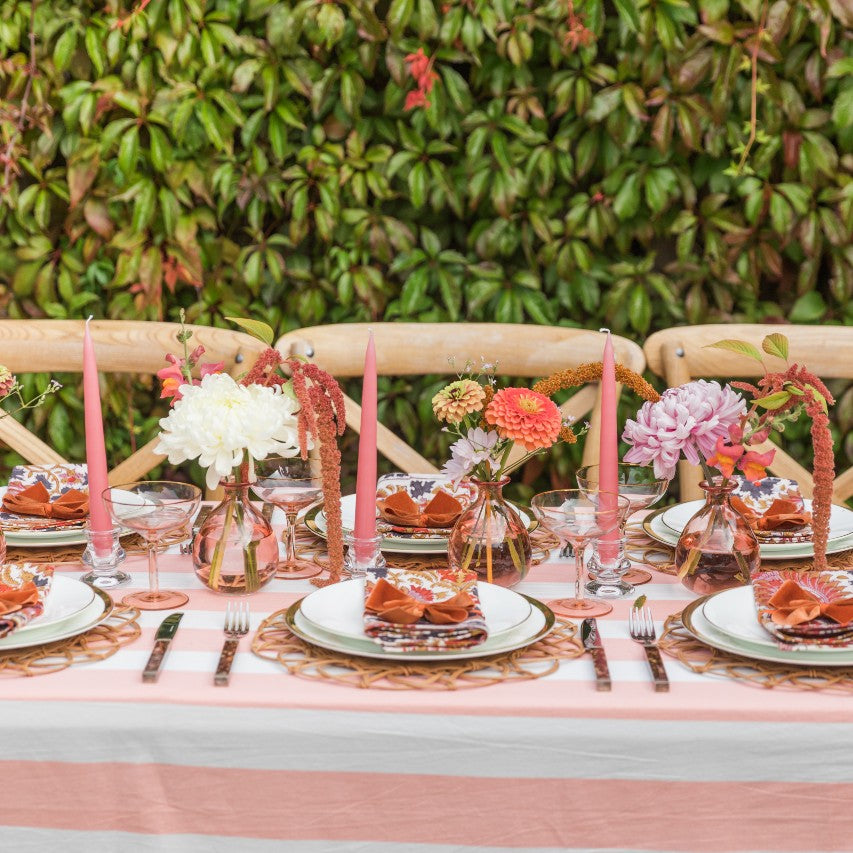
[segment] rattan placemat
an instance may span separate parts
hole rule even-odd
[[[794,666],[783,663],[766,662],[738,656],[709,647],[694,637],[684,626],[678,613],[667,618],[659,642],[660,649],[668,655],[675,658],[694,673],[730,678],[765,689],[779,688],[846,693],[853,693],[853,668],[841,668]]]
[[[35,676],[61,671],[73,665],[103,660],[112,656],[122,647],[132,642],[141,635],[141,630],[137,620],[141,612],[134,608],[116,606],[103,623],[80,635],[40,646],[0,653],[0,677]]]
[[[6,562],[57,563],[79,563],[85,548],[84,544],[50,547],[24,548],[7,545]],[[147,546],[144,540],[137,534],[130,534],[121,538],[122,546],[128,556],[134,556],[147,554]],[[186,534],[179,534],[166,537],[157,549],[159,553],[175,545],[187,540]]]
[[[404,690],[456,690],[487,686],[512,681],[534,680],[556,672],[562,661],[578,657],[584,652],[574,624],[557,620],[551,633],[532,645],[515,651],[487,657],[443,662],[397,662],[358,657],[325,650],[302,641],[291,633],[285,621],[286,610],[280,610],[264,620],[253,639],[252,650],[257,656],[280,663],[289,674],[305,679],[365,689]]]

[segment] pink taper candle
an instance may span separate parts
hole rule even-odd
[[[358,460],[354,536],[360,539],[372,539],[376,534],[377,441],[377,374],[375,345],[372,331],[370,331],[365,357],[361,406],[361,419]]]
[[[86,456],[88,475],[89,501],[89,523],[92,530],[98,532],[112,531],[113,524],[102,500],[102,492],[108,488],[106,456],[103,429],[103,420],[98,380],[98,372],[93,343],[88,329],[91,316],[86,320],[83,347],[83,380]]]
[[[618,494],[619,490],[618,473],[617,399],[617,390],[615,372],[615,361],[611,335],[608,329],[601,329],[607,333],[602,358],[600,444],[599,453],[599,490],[607,493]],[[614,560],[618,554],[618,547],[613,545],[599,545],[599,554],[605,560]],[[606,542],[618,542],[621,532],[615,530],[601,538]],[[602,506],[616,508],[616,501],[602,501]]]

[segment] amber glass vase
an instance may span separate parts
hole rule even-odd
[[[531,560],[531,547],[529,535],[525,524],[514,507],[503,498],[502,489],[509,481],[508,477],[498,481],[481,481],[471,478],[478,490],[476,499],[462,514],[455,523],[448,540],[448,563],[452,569],[466,569],[475,571],[481,580],[507,587],[513,586],[527,575]]]
[[[712,481],[704,481],[700,484],[705,493],[705,505],[686,523],[676,546],[675,565],[682,583],[697,594],[706,594],[749,583],[751,575],[760,567],[760,546],[752,530],[743,516],[730,505],[730,497],[736,486],[734,481],[716,478]]]
[[[207,516],[194,539],[193,548],[194,567],[198,578],[213,591],[230,594],[245,594],[257,591],[275,576],[279,556],[277,540],[271,526],[249,499],[249,484],[238,480],[226,480],[222,482],[226,497]]]

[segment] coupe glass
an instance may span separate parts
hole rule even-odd
[[[587,565],[590,581],[585,585],[588,592],[603,597],[622,597],[633,593],[634,588],[625,576],[631,571],[631,564],[625,553],[625,528],[629,515],[653,505],[665,494],[670,480],[656,478],[652,468],[628,463],[617,464],[618,493],[629,500],[629,508],[619,527],[620,539],[611,543],[612,553],[602,557],[599,540],[595,541],[593,553]],[[600,483],[600,466],[596,464],[578,469],[576,476],[579,489],[583,494],[598,491]]]
[[[605,602],[588,600],[584,596],[583,578],[584,568],[584,550],[589,541],[617,529],[628,511],[630,505],[627,498],[611,493],[591,490],[586,493],[576,490],[555,490],[535,495],[531,502],[532,510],[541,523],[557,537],[561,546],[570,544],[574,553],[576,571],[574,597],[549,601],[547,605],[559,615],[574,618],[583,618],[604,615],[612,610],[612,606]]]
[[[148,553],[149,591],[129,594],[122,599],[122,603],[144,610],[164,610],[179,607],[188,601],[188,596],[181,592],[160,589],[158,577],[157,548],[167,534],[188,530],[191,521],[198,509],[201,498],[201,490],[194,485],[169,481],[141,481],[116,486],[103,492],[104,505],[117,524],[138,533],[146,542]]]
[[[312,561],[299,558],[296,553],[296,543],[297,517],[299,512],[323,497],[322,482],[318,462],[312,459],[304,460],[298,458],[270,457],[255,463],[256,481],[252,483],[252,489],[257,497],[283,510],[286,518],[286,525],[283,535],[286,550],[284,560],[278,563],[276,577],[287,579],[309,578],[318,574],[324,569]]]

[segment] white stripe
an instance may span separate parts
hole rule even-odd
[[[115,762],[118,753],[129,763],[162,763],[189,766],[235,767],[263,770],[382,773],[493,778],[620,779],[628,780],[853,783],[853,762],[841,759],[840,750],[853,741],[853,723],[696,722],[542,717],[475,716],[260,708],[115,703],[9,702],[3,704],[4,759],[28,761]],[[792,744],[808,744],[808,749],[792,748]]]
[[[591,848],[561,847],[508,847],[363,841],[297,840],[278,840],[186,834],[174,835],[145,835],[112,831],[78,831],[11,827],[0,830],[4,844],[18,853],[44,853],[49,850],[67,853],[200,853],[464,853],[469,850],[473,853],[590,853]],[[651,848],[646,840],[636,848],[594,847],[595,853],[626,853],[633,849],[649,852]],[[740,853],[769,853],[769,851],[744,849]],[[818,853],[816,848],[801,853]],[[666,848],[673,853],[679,853],[675,848]]]

